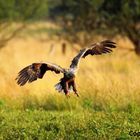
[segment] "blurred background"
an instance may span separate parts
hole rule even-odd
[[[78,109],[85,108],[90,108],[100,110],[108,108],[112,109],[116,108],[125,110],[131,106],[140,104],[140,73],[140,0],[81,0],[11,0],[0,0],[0,78],[0,106],[6,106],[26,109],[27,108],[43,108],[53,110],[53,109],[62,110],[60,109],[74,108]],[[110,39],[116,42],[118,47],[114,51],[112,54],[106,55],[89,57],[81,61],[81,64],[77,79],[78,90],[82,100],[78,100],[73,94],[70,100],[66,101],[65,96],[56,92],[53,86],[58,82],[62,75],[56,75],[50,72],[47,72],[42,80],[38,80],[31,84],[23,87],[16,86],[15,78],[19,70],[28,65],[34,62],[49,61],[60,65],[63,67],[68,67],[72,59],[82,47],[85,47],[93,43],[104,39]]]

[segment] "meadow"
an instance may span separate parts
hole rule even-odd
[[[71,44],[67,44],[67,51],[65,55],[62,54],[61,49],[61,43],[65,40],[55,37],[52,39],[41,33],[37,36],[17,37],[10,41],[6,47],[0,50],[0,78],[1,76],[0,85],[0,139],[34,139],[63,140],[107,139],[139,139],[140,126],[140,120],[139,116],[140,112],[140,81],[139,83],[140,75],[140,64],[139,57],[134,54],[136,53],[120,48],[133,48],[132,44],[127,38],[117,37],[112,40],[118,43],[117,44],[118,48],[111,54],[99,56],[89,56],[88,58],[81,60],[80,69],[77,76],[77,87],[80,98],[77,98],[74,94],[70,94],[71,98],[67,99],[62,93],[57,93],[54,88],[54,86],[63,75],[57,75],[51,72],[46,73],[43,79],[34,82],[23,87],[20,87],[16,84],[15,79],[19,70],[28,65],[34,62],[46,61],[55,63],[67,68],[70,65],[72,58],[78,53],[73,50]],[[107,38],[98,36],[93,38],[93,42],[100,41]],[[50,47],[53,43],[55,50],[50,53]],[[76,45],[76,46],[80,51],[80,46]],[[134,134],[128,134],[133,130]]]

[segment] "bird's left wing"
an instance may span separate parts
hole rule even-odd
[[[34,63],[22,69],[18,74],[17,79],[16,77],[17,83],[18,85],[22,86],[26,84],[27,82],[30,83],[38,79],[39,78],[43,78],[44,75],[46,71],[53,71],[57,74],[61,73],[59,72],[64,73],[64,69],[61,67],[55,64],[51,63]]]
[[[108,40],[103,40],[105,41],[95,43],[86,48],[84,48],[81,50],[80,51],[73,59],[71,65],[70,64],[70,69],[75,70],[73,71],[77,70],[77,69],[79,65],[80,59],[83,58],[84,58],[89,55],[100,55],[104,53],[111,53],[113,48],[116,48],[116,43],[112,41]]]

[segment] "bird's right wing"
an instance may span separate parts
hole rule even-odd
[[[59,72],[64,73],[64,69],[61,67],[55,64],[49,63],[34,63],[22,69],[18,74],[17,79],[16,77],[17,83],[18,85],[22,86],[26,84],[27,82],[30,83],[38,79],[39,78],[43,78],[44,75],[46,71],[53,71],[57,74],[61,73]]]
[[[79,65],[80,59],[83,58],[84,58],[89,55],[100,55],[104,53],[111,53],[113,48],[116,48],[116,43],[112,41],[108,40],[103,40],[105,41],[98,42],[93,44],[86,48],[84,48],[81,50],[80,51],[73,59],[71,65],[70,64],[70,69],[74,70],[78,70],[77,69]]]

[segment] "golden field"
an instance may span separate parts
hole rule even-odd
[[[55,91],[54,86],[59,80],[63,75],[56,75],[55,73],[49,72],[46,73],[43,79],[35,81],[31,84],[28,84],[20,88],[16,83],[15,79],[19,70],[28,65],[34,62],[46,61],[55,63],[67,68],[70,64],[72,59],[76,54],[77,52],[73,50],[70,44],[67,45],[67,51],[65,55],[62,54],[61,49],[61,44],[64,40],[46,38],[46,41],[40,40],[35,37],[28,37],[23,38],[17,37],[10,41],[8,45],[0,50],[0,74],[1,78],[0,83],[0,97],[9,103],[7,104],[13,107],[16,102],[16,107],[23,107],[26,102],[30,105],[30,102],[41,105],[50,102],[58,108],[62,105],[67,104],[67,100],[64,95]],[[124,108],[130,104],[139,104],[140,98],[140,81],[139,83],[140,75],[139,76],[140,68],[140,64],[139,57],[136,56],[135,53],[121,48],[133,48],[131,42],[125,38],[117,37],[113,39],[117,44],[117,49],[114,49],[113,53],[105,55],[99,56],[89,56],[85,59],[81,60],[80,69],[77,76],[77,88],[79,93],[81,97],[79,99],[73,94],[71,94],[70,102],[70,106],[74,106],[72,107],[75,108],[81,109],[81,103],[85,98],[89,104],[98,105],[103,107],[103,109],[107,105],[117,105],[118,108]],[[92,42],[100,41],[107,38],[103,37],[95,37]],[[50,53],[50,46],[54,43],[54,51]],[[80,49],[80,46],[75,46]]]

